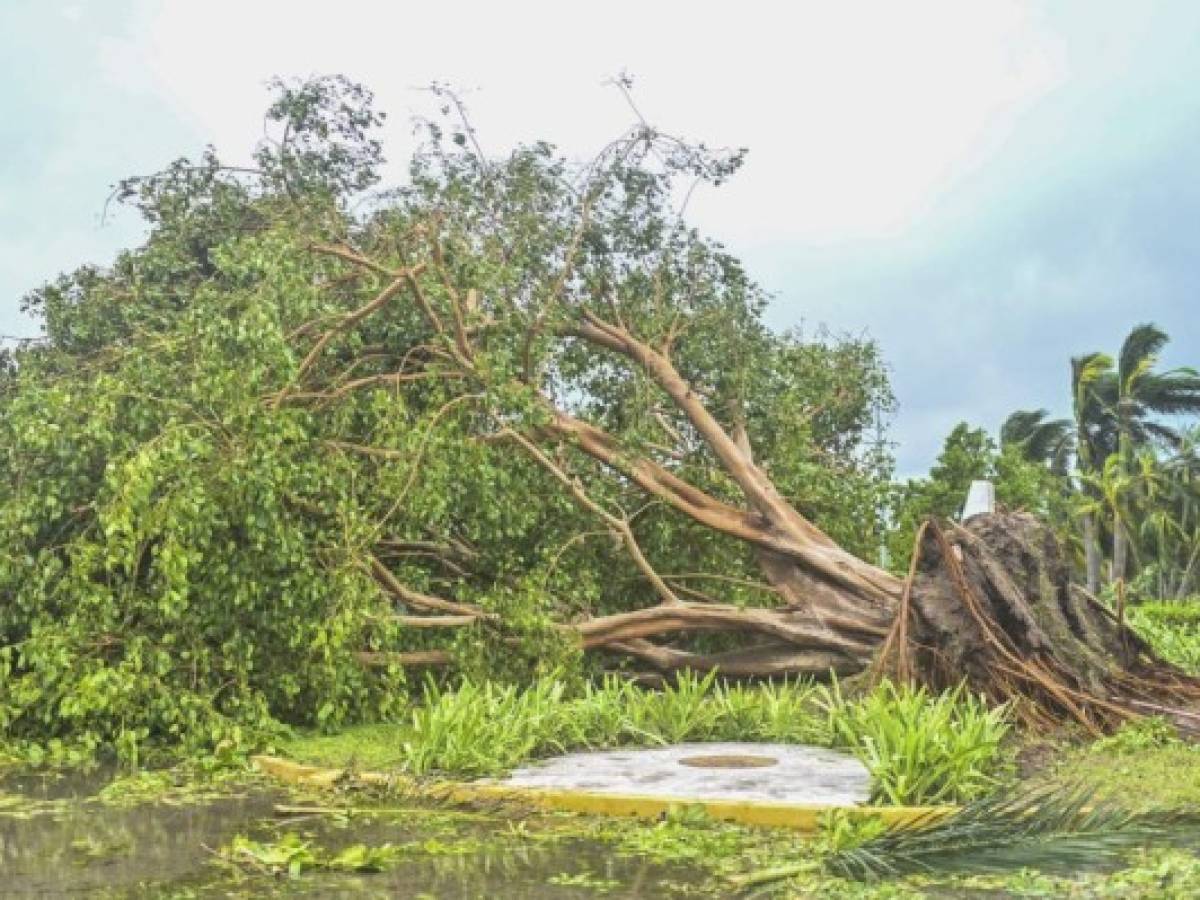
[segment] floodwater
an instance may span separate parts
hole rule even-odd
[[[610,845],[573,838],[539,840],[514,830],[517,823],[511,818],[414,809],[332,816],[315,809],[295,812],[296,799],[264,785],[231,789],[222,797],[173,803],[161,801],[115,806],[99,802],[96,795],[108,779],[98,776],[0,776],[0,897],[253,897],[276,896],[445,898],[519,898],[672,897],[697,891],[700,877],[692,868],[616,853]],[[275,875],[256,865],[238,866],[221,859],[219,853],[237,834],[268,843],[290,832],[331,853],[354,844],[406,846],[400,863],[380,873],[306,872],[297,877]]]

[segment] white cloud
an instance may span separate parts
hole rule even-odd
[[[1193,224],[1200,210],[1190,159],[1196,141],[1181,128],[1200,119],[1200,58],[1194,51],[1200,8],[1187,0],[1053,4],[999,0],[744,2],[460,2],[453,4],[310,0],[120,0],[94,4],[0,4],[0,69],[12,85],[36,72],[40,81],[9,95],[17,114],[0,123],[11,166],[0,174],[0,283],[6,290],[0,332],[33,328],[16,314],[16,298],[33,283],[87,259],[103,261],[136,237],[136,222],[97,229],[96,216],[108,183],[214,142],[227,155],[246,154],[260,135],[269,77],[341,72],[372,87],[392,118],[385,146],[399,166],[411,147],[407,116],[431,108],[421,87],[438,78],[465,89],[485,147],[496,152],[528,139],[550,139],[578,157],[589,155],[630,122],[630,111],[604,80],[624,69],[636,75],[638,103],[656,124],[690,137],[752,148],[746,170],[724,188],[695,196],[689,214],[745,257],[752,273],[780,295],[768,313],[776,326],[818,322],[876,334],[893,363],[902,410],[897,426],[905,472],[923,468],[959,416],[995,425],[1010,408],[1058,404],[1067,355],[1116,344],[1134,319],[1154,318],[1177,335],[1180,362],[1196,358],[1191,289],[1200,283],[1200,246]],[[55,41],[29,40],[52,29]]]
[[[469,98],[484,141],[493,148],[547,136],[580,156],[594,151],[626,124],[630,113],[602,80],[625,68],[639,78],[639,102],[652,119],[671,130],[719,143],[751,146],[750,164],[733,186],[697,202],[694,212],[737,241],[763,234],[821,241],[892,234],[908,225],[939,193],[995,152],[1023,111],[1063,81],[1066,68],[1063,47],[1027,5],[1007,2],[847,3],[633,3],[626,0],[591,6],[545,2],[426,4],[367,2],[216,2],[147,4],[120,57],[122,67],[133,65],[194,127],[230,152],[247,149],[259,135],[264,82],[272,76],[341,71],[376,89],[383,108],[398,114],[389,141],[395,158],[403,158],[406,112],[426,107],[426,98],[412,90],[437,78],[479,90]]]

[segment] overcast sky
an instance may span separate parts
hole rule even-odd
[[[1168,2],[778,2],[432,3],[276,0],[0,0],[0,334],[33,334],[38,326],[19,315],[20,296],[50,277],[85,261],[103,263],[141,234],[128,214],[101,222],[103,203],[113,182],[213,144],[229,159],[244,158],[260,135],[269,77],[342,72],[372,87],[390,118],[386,146],[398,172],[410,148],[409,117],[430,108],[420,87],[438,79],[463,88],[486,150],[499,152],[521,141],[545,138],[586,157],[629,123],[629,109],[603,80],[623,70],[636,76],[638,103],[649,119],[675,134],[751,149],[745,170],[725,187],[692,198],[692,218],[737,251],[774,298],[770,322],[871,334],[884,346],[901,406],[892,430],[903,474],[926,470],[949,429],[961,418],[994,429],[1012,408],[1067,405],[1068,357],[1092,349],[1114,349],[1133,324],[1153,320],[1174,336],[1167,364],[1200,363],[1197,301],[1200,296],[1200,2]]]

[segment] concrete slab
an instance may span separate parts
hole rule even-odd
[[[259,755],[251,758],[260,771],[283,782],[321,789],[342,790],[348,784],[368,785],[413,800],[424,798],[438,804],[512,804],[562,812],[634,818],[655,822],[683,803],[701,805],[713,819],[754,826],[789,828],[806,834],[818,831],[829,808],[844,808],[849,816],[879,819],[891,826],[931,821],[956,813],[956,807],[846,806],[842,795],[833,803],[813,803],[744,799],[741,793],[733,799],[696,799],[689,795],[675,798],[635,793],[599,793],[581,789],[524,787],[505,783],[437,781],[410,778],[402,773],[372,772],[306,765],[277,757]],[[771,745],[720,745],[737,748],[737,757],[764,755],[752,752]],[[690,745],[704,749],[700,756],[717,756],[713,744]],[[679,764],[700,768],[693,760]],[[759,762],[759,769],[772,768]],[[814,752],[824,757],[827,750]]]
[[[512,787],[577,791],[600,795],[643,795],[687,801],[726,800],[810,805],[851,806],[867,802],[871,782],[865,766],[853,757],[823,748],[778,744],[731,742],[727,743],[689,743],[650,749],[623,748],[614,750],[579,752],[544,760],[520,768],[497,784]]]

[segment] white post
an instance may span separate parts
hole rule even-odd
[[[977,515],[995,512],[995,489],[993,484],[986,480],[976,480],[971,483],[967,497],[959,520],[964,522]]]

